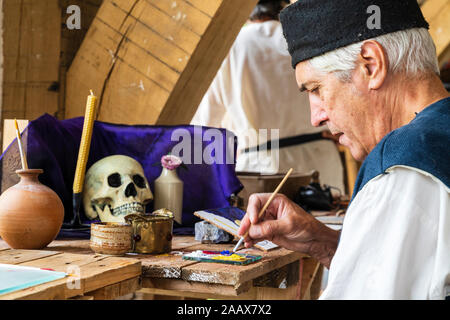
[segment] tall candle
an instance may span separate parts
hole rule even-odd
[[[95,110],[97,103],[98,99],[91,90],[89,95],[87,99],[83,129],[79,151],[73,187],[73,192],[77,194],[82,192],[84,182],[87,160],[88,159],[91,141],[95,114]]]

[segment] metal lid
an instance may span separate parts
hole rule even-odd
[[[136,222],[153,222],[158,221],[169,220],[173,219],[174,216],[172,212],[167,209],[163,208],[155,211],[153,213],[137,214],[130,214],[124,217],[125,221],[129,223]]]

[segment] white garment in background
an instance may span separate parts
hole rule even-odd
[[[450,190],[440,181],[429,174],[410,167],[397,166],[389,169],[389,173],[378,176],[368,182],[353,200],[346,214],[339,245],[330,267],[327,288],[319,299],[444,299],[450,286]]]
[[[229,53],[204,97],[191,123],[197,125],[225,128],[234,133],[238,138],[238,150],[266,143],[266,139],[251,141],[245,138],[261,129],[279,129],[279,138],[319,132],[325,129],[313,127],[310,122],[310,108],[307,94],[299,92],[291,64],[291,60],[283,34],[281,24],[277,21],[268,21],[261,23],[250,23],[242,28]],[[306,173],[314,169],[320,171],[320,183],[334,186],[344,191],[343,176],[343,169],[339,153],[334,143],[328,140],[321,140],[279,149],[279,166],[273,153],[271,160],[258,158],[255,153],[238,153],[236,171],[269,173],[286,172],[292,166],[296,172]]]

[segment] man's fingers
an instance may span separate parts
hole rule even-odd
[[[251,226],[249,229],[249,237],[254,240],[269,240],[271,241],[274,237],[284,233],[284,226],[282,220],[267,220]]]
[[[249,229],[249,233],[247,237],[244,238],[246,248],[252,247],[256,243],[261,241],[266,240],[272,241],[274,238],[283,233],[283,227],[281,222],[276,220],[270,220],[264,221],[259,223],[255,225],[251,225]]]
[[[248,203],[246,216],[249,218],[251,223],[254,224],[258,223],[258,215],[260,211],[270,197],[271,194],[263,193],[259,194],[253,194],[249,197],[249,201]]]
[[[250,226],[250,221],[248,216],[247,213],[241,221],[240,226],[238,231],[238,235],[243,236],[246,232]]]
[[[247,211],[244,217],[241,221],[239,231],[238,229],[238,233],[241,237],[246,233],[249,228],[251,224],[255,224],[258,223],[258,214],[261,209],[269,198],[271,194],[252,194],[249,198],[248,206],[247,207]]]

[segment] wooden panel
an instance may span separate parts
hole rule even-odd
[[[82,271],[82,275],[84,282],[84,288],[85,292],[89,292],[101,288],[105,287],[105,285],[115,283],[139,276],[141,275],[141,262],[135,259],[110,257],[105,258],[107,259],[88,264]]]
[[[50,268],[56,271],[69,273],[68,269],[72,266],[80,267],[88,264],[104,260],[108,257],[101,255],[87,255],[67,253],[44,251],[38,250],[40,251],[35,250],[36,258],[30,261],[21,262],[20,265],[25,266],[37,267],[44,268]],[[51,256],[50,253],[54,253]]]
[[[257,1],[223,0],[199,1],[177,0],[136,0],[132,1],[118,0],[105,0],[99,10],[69,70],[67,77],[66,107],[65,114],[66,118],[83,116],[86,96],[91,88],[100,98],[97,119],[108,122],[130,124],[170,124],[189,123],[197,107],[241,27]]]
[[[210,0],[206,1],[202,0],[187,0],[186,2],[201,11],[207,14],[212,17],[218,9],[221,4],[221,0]]]
[[[48,251],[26,250],[3,250],[0,255],[0,263],[5,264],[19,264],[28,262],[47,257],[56,255],[61,254],[60,252]]]
[[[54,281],[21,290],[0,296],[0,299],[65,299],[78,296],[90,292],[118,284],[119,292],[124,292],[129,293],[128,290],[133,288],[136,280],[126,281],[139,277],[141,273],[141,264],[138,260],[126,258],[111,257],[104,255],[86,255],[36,250],[5,250],[0,252],[0,263],[6,263],[19,264],[25,266],[31,266],[41,268],[50,268],[57,271],[69,273],[70,272],[75,273],[66,278]],[[120,283],[124,282],[122,289]],[[75,271],[79,267],[79,272]],[[77,286],[75,281],[79,281]],[[70,282],[73,286],[68,285]]]
[[[128,294],[133,293],[140,289],[139,277],[126,280],[119,283],[114,284],[86,293],[89,300],[95,299],[96,300],[112,300],[124,296]]]
[[[55,114],[58,109],[58,93],[51,89],[52,84],[58,81],[59,76],[61,15],[58,0],[43,0],[38,2],[30,0],[23,0],[19,1],[3,1],[4,21],[3,25],[4,47],[4,70],[3,87],[2,118],[16,118],[33,119],[45,113]]]
[[[425,18],[428,22],[434,19],[441,12],[443,7],[448,3],[448,0],[425,0],[427,1],[423,1],[422,0],[423,4],[421,4],[421,10]]]
[[[224,285],[212,283],[205,283],[193,281],[186,281],[179,279],[150,278],[149,278],[142,278],[142,288],[155,288],[167,290],[183,291],[187,292],[204,293],[212,295],[237,296],[244,293],[249,291],[252,287],[251,281],[241,284],[238,286]]]
[[[297,288],[296,286],[291,286],[285,289],[255,287],[251,287],[248,291],[242,292],[237,295],[234,294],[233,289],[229,288],[214,290],[211,288],[203,288],[204,292],[199,290],[195,287],[196,291],[186,291],[171,289],[162,289],[158,287],[150,288],[143,288],[138,292],[145,295],[163,295],[166,300],[168,296],[183,298],[186,297],[197,299],[207,299],[230,300],[295,300]],[[225,293],[231,293],[228,295]]]
[[[62,118],[64,117],[65,75],[102,1],[103,0],[8,0],[3,2],[3,44],[4,62],[2,102],[0,117],[0,121],[7,118],[24,118],[32,120],[46,113]],[[78,5],[81,10],[81,29],[69,30],[66,26],[66,20],[69,16],[66,11],[68,5]]]

